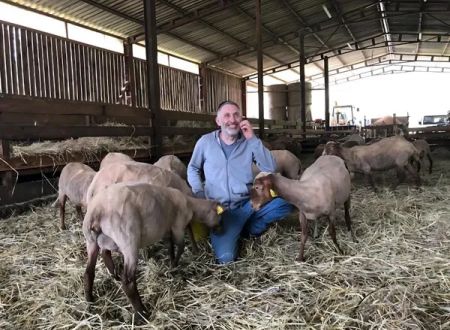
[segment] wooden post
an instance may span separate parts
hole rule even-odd
[[[246,117],[247,115],[247,98],[246,85],[246,81],[245,79],[241,79],[241,107],[242,115]]]
[[[134,107],[136,106],[136,101],[135,78],[134,80],[135,75],[134,66],[132,38],[128,38],[127,41],[124,41],[124,46],[125,68],[125,82],[127,83],[126,87],[125,96],[125,103]],[[127,101],[130,100],[130,102]]]
[[[324,77],[325,97],[325,130],[328,131],[330,130],[330,122],[329,101],[329,68],[328,57],[324,56]]]
[[[397,124],[396,115],[394,112],[393,117],[393,125],[392,130],[393,130],[392,134],[395,135],[397,135]]]
[[[152,148],[151,157],[152,161],[156,161],[162,154],[161,116],[160,99],[159,68],[157,61],[157,50],[156,17],[156,8],[155,1],[149,1],[143,0],[144,6],[145,35],[146,55],[147,62],[148,100],[149,107],[152,114],[152,126],[153,130],[152,139]]]
[[[264,96],[263,73],[263,67],[262,44],[262,33],[261,28],[262,24],[261,9],[261,0],[255,0],[256,14],[256,33],[257,53],[257,57],[258,91],[258,97],[259,119],[259,138],[262,139],[264,138]]]
[[[300,59],[300,101],[301,105],[300,110],[300,117],[302,124],[303,139],[304,138],[306,138],[306,99],[305,101],[306,92],[305,87],[306,89],[305,82],[305,67],[306,61],[304,47],[304,34],[300,33],[299,39],[300,43],[300,55],[299,53]]]
[[[203,113],[208,113],[207,108],[206,110],[207,104],[206,100],[207,96],[206,79],[207,69],[205,64],[200,64],[199,67],[199,89],[200,101],[200,112]]]
[[[8,192],[12,192],[13,186],[13,175],[12,171],[10,171],[2,173],[1,178],[1,185],[5,187],[7,187],[6,188]],[[10,149],[10,144],[8,140],[0,140],[0,158],[7,162],[10,158],[11,154]]]

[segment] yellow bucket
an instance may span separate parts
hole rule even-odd
[[[191,223],[191,225],[194,236],[195,241],[198,242],[207,238],[208,238],[209,232],[209,230],[206,225],[203,224],[195,220],[194,219]]]

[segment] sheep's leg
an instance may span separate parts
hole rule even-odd
[[[103,260],[109,272],[113,277],[116,280],[120,280],[120,278],[117,273],[115,267],[110,250],[103,249],[101,253],[102,257]]]
[[[341,254],[344,254],[337,241],[336,237],[335,220],[335,216],[334,214],[330,214],[328,217],[329,219],[329,223],[328,230],[331,237],[334,243],[338,250]]]
[[[345,219],[346,226],[351,235],[352,238],[354,242],[358,242],[358,240],[357,240],[353,230],[352,227],[352,223],[350,215],[350,213],[351,201],[350,198],[344,203]]]
[[[175,261],[174,244],[171,232],[167,238],[166,242],[169,254],[170,262],[171,266],[174,267]]]
[[[95,268],[97,260],[98,253],[99,251],[99,247],[96,242],[87,242],[87,252],[88,258],[87,265],[84,276],[84,287],[85,297],[88,302],[93,302],[93,293],[92,295],[93,288],[93,284],[95,276]]]
[[[399,185],[404,182],[405,178],[405,172],[402,168],[398,167],[397,167],[396,171],[397,175],[397,182],[394,182],[392,186],[392,189],[395,190],[398,186]]]
[[[405,167],[405,168],[415,179],[417,187],[418,187],[422,184],[421,183],[420,173],[416,172],[411,164],[408,163]]]
[[[196,242],[195,239],[191,223],[187,226],[188,232],[188,234],[192,244],[192,250],[193,254],[198,254],[199,250]]]
[[[301,227],[301,236],[300,249],[300,253],[297,259],[298,261],[303,262],[304,260],[304,250],[307,239],[308,233],[308,225],[306,217],[303,212],[299,211],[299,219]]]
[[[365,173],[365,175],[371,187],[373,188],[374,192],[377,192],[377,189],[374,182],[373,176],[370,172],[366,172],[368,173]]]
[[[65,206],[67,198],[67,196],[65,195],[63,195],[60,200],[60,226],[61,230],[66,230],[65,221]]]
[[[176,267],[178,264],[181,256],[184,251],[185,244],[184,241],[184,233],[182,230],[181,232],[173,231],[172,234],[173,243],[176,245],[177,249],[174,261],[172,265],[172,267]]]
[[[79,204],[77,207],[76,205],[76,210],[77,214],[81,221],[82,222],[83,222],[83,218],[84,218],[81,206]]]
[[[314,222],[313,238],[316,239],[319,237],[319,233],[318,224],[319,219],[316,219]]]
[[[124,267],[122,277],[122,287],[129,300],[133,307],[135,311],[143,316],[148,315],[148,313],[143,304],[141,298],[137,289],[136,277],[137,257],[137,250],[132,252],[128,250],[124,255]]]
[[[431,156],[430,153],[427,153],[427,157],[429,161],[429,174],[432,174],[432,171],[433,161]]]

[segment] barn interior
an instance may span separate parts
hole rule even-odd
[[[132,312],[118,282],[111,279],[102,265],[98,265],[96,285],[98,300],[91,306],[84,301],[81,284],[86,258],[83,234],[74,208],[68,208],[69,231],[59,231],[56,211],[49,202],[54,202],[60,170],[70,162],[82,162],[97,170],[101,159],[109,152],[121,152],[140,162],[153,162],[163,155],[175,155],[187,163],[198,137],[217,128],[214,119],[217,105],[227,98],[236,102],[252,123],[258,136],[269,143],[280,141],[300,159],[305,169],[314,161],[312,153],[319,144],[358,134],[367,142],[400,133],[409,139],[426,139],[432,148],[435,164],[432,175],[422,171],[424,185],[419,191],[406,184],[393,191],[388,187],[393,173],[378,178],[382,193],[372,192],[359,177],[354,180],[352,210],[358,242],[349,241],[341,219],[337,229],[346,255],[337,254],[322,222],[323,235],[307,244],[307,263],[295,262],[299,232],[297,216],[274,227],[257,240],[244,241],[241,260],[228,266],[216,266],[207,241],[200,244],[201,254],[194,255],[188,247],[180,267],[171,270],[163,243],[141,252],[139,283],[143,301],[154,311],[145,325],[154,328],[286,329],[297,328],[447,328],[450,324],[450,284],[449,167],[448,113],[441,124],[420,128],[401,115],[354,122],[352,105],[331,105],[329,94],[333,86],[378,76],[388,77],[398,73],[450,73],[450,2],[441,0],[388,0],[384,1],[320,0],[297,1],[289,0],[152,0],[63,0],[7,0],[0,3],[55,19],[66,30],[62,35],[21,24],[25,16],[0,21],[0,215],[0,242],[2,253],[0,301],[1,328],[135,328]],[[312,92],[323,91],[321,119],[311,116]],[[91,41],[76,39],[77,28],[98,32],[98,40]],[[103,48],[102,37],[119,41],[115,50]]]

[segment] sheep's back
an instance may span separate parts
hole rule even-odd
[[[188,206],[187,200],[183,193],[176,189],[167,187],[163,187],[144,183],[130,183],[122,182],[110,186],[101,194],[95,195],[89,208],[97,208],[101,209],[103,213],[102,224],[102,232],[113,239],[120,246],[124,246],[119,242],[127,239],[136,240],[137,247],[143,247],[156,242],[163,238],[175,224],[181,228],[185,228],[187,224],[192,218],[192,211]],[[125,237],[122,233],[126,233]]]
[[[348,198],[350,194],[351,184],[350,175],[342,159],[333,155],[325,155],[320,157],[309,167],[305,170],[301,178],[301,181],[307,181],[312,182],[317,186],[327,187],[326,192],[330,197],[334,196],[334,199],[337,204],[343,204]]]

